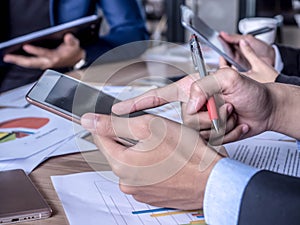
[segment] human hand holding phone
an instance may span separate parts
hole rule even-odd
[[[45,70],[45,69],[54,68],[73,67],[76,63],[85,58],[86,54],[84,50],[80,46],[80,42],[75,36],[69,33],[64,36],[63,42],[55,49],[49,49],[32,45],[27,44],[23,46],[23,50],[29,55],[6,54],[3,59],[4,62],[18,65],[19,66],[29,68],[33,68]]]
[[[238,46],[240,41],[244,40],[249,43],[249,44],[257,56],[262,60],[269,65],[274,66],[275,62],[275,52],[271,45],[269,45],[251,35],[227,34],[229,33],[224,32],[220,32],[220,36],[227,42],[235,45]]]

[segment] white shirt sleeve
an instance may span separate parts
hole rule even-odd
[[[204,198],[204,216],[207,224],[212,225],[221,225],[228,224],[233,225],[238,223],[239,211],[243,194],[246,187],[251,178],[260,170],[237,161],[229,158],[224,158],[217,163],[213,169],[209,177],[206,188]]]
[[[276,45],[272,45],[272,46],[275,51],[275,59],[274,68],[277,72],[281,73],[282,70],[284,66],[281,56],[281,55],[277,46]]]

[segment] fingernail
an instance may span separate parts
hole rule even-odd
[[[121,104],[119,103],[117,103],[113,105],[112,108],[112,112],[118,115],[122,114],[122,111],[123,107],[119,105]]]
[[[244,125],[242,128],[242,131],[243,135],[244,135],[249,132],[249,126],[248,125]]]
[[[88,113],[86,114],[84,114],[81,118],[81,125],[86,129],[90,131],[92,131],[96,129],[96,126],[98,118],[96,114]]]

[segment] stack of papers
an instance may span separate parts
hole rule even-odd
[[[21,168],[28,174],[37,166],[49,157],[83,151],[88,151],[98,149],[95,145],[81,138],[88,133],[80,126],[60,117],[27,103],[24,96],[32,85],[28,85],[1,95],[0,100],[0,170],[5,170]]]

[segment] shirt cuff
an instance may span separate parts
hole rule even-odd
[[[206,187],[204,198],[204,202],[203,206],[205,219],[207,224],[217,225],[232,224],[232,225],[237,224],[242,197],[245,189],[251,177],[260,170],[232,159],[224,158],[217,163],[213,169],[209,177]]]
[[[283,69],[284,65],[282,60],[281,55],[277,46],[276,45],[272,45],[273,48],[275,52],[275,59],[274,68],[278,73],[282,73],[281,72]]]
[[[300,151],[300,140],[296,140],[297,146],[298,151]]]

